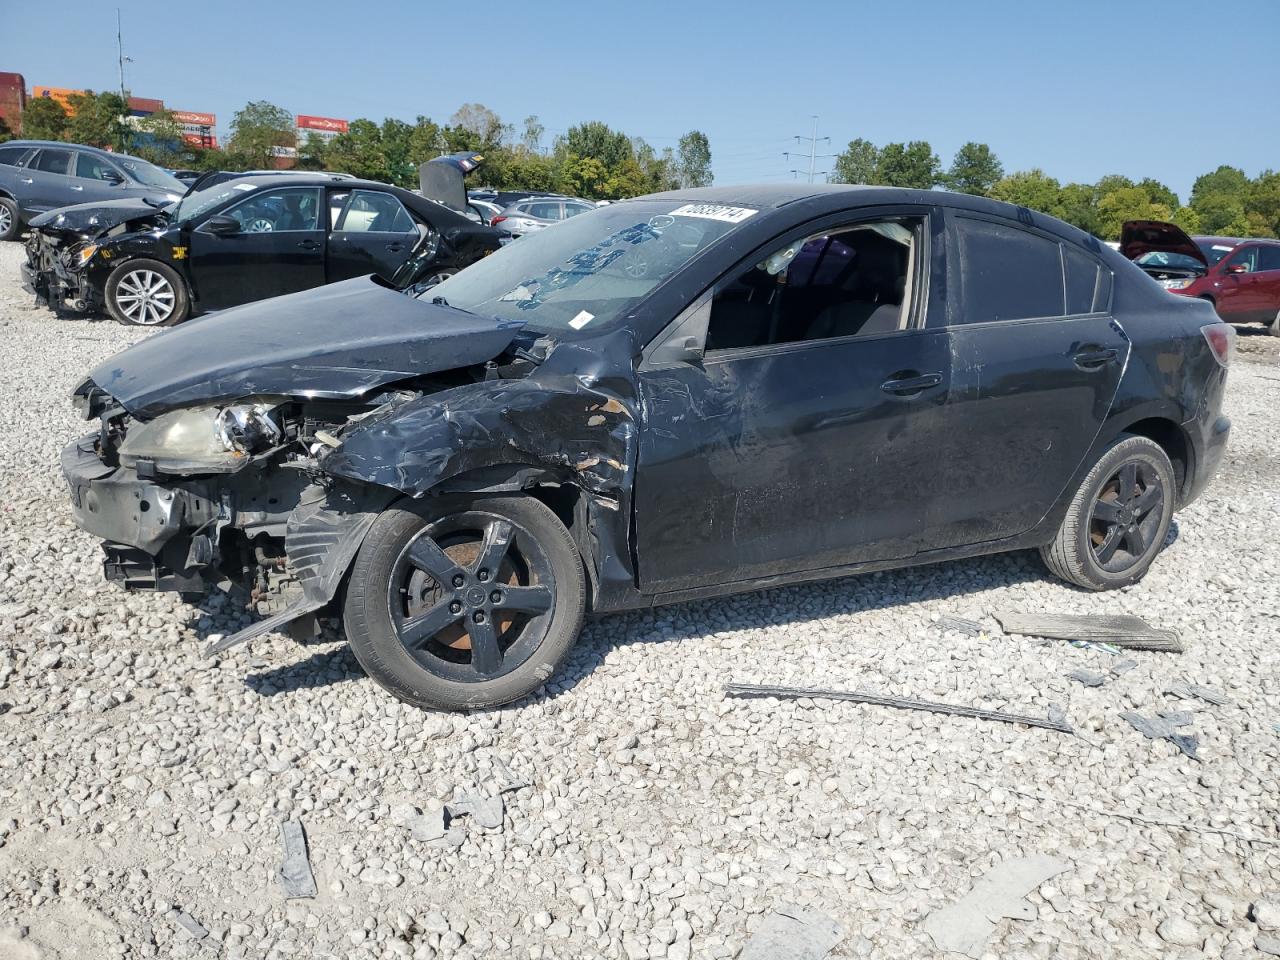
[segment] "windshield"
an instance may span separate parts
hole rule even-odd
[[[443,297],[447,305],[480,314],[524,321],[533,332],[567,334],[582,330],[592,332],[617,322],[627,311],[695,257],[757,212],[752,209],[711,204],[687,204],[676,201],[640,200],[615,204],[579,215],[520,239],[418,295],[423,298]]]
[[[1209,239],[1195,240],[1210,266],[1214,266],[1235,248],[1236,244],[1222,242]]]
[[[242,195],[255,189],[255,184],[242,181],[227,181],[190,194],[184,197],[170,208],[166,208],[175,222],[191,220],[207,212],[233,197]]]
[[[1189,255],[1165,251],[1150,251],[1137,258],[1135,262],[1140,266],[1159,267],[1165,267],[1203,272],[1205,268],[1202,263]],[[1212,258],[1210,262],[1215,262]]]
[[[133,179],[146,186],[154,187],[181,194],[186,190],[186,186],[174,177],[161,169],[145,161],[130,156],[118,156],[114,159],[126,172]]]

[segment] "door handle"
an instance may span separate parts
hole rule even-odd
[[[883,392],[902,397],[909,397],[917,395],[930,388],[937,386],[943,381],[942,373],[931,373],[920,375],[912,374],[899,377],[885,381],[880,388]]]
[[[303,240],[298,242],[297,246],[306,250],[315,250],[320,248],[320,242],[313,240]]]
[[[75,185],[71,185],[70,189],[77,191],[83,191],[83,186]]]
[[[28,184],[34,183],[32,178],[19,178],[21,182]]]
[[[1073,356],[1073,360],[1076,366],[1082,369],[1095,369],[1116,359],[1118,352],[1115,348],[1106,348],[1104,349],[1088,349],[1077,352]]]
[[[403,244],[396,242],[386,244],[386,249],[390,252],[396,253],[401,252],[404,248]]]

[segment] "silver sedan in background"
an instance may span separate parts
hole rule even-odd
[[[596,205],[591,201],[572,198],[548,197],[530,197],[510,205],[497,216],[492,218],[489,225],[498,231],[502,239],[514,238],[539,231],[553,224],[585,212],[596,210]]]

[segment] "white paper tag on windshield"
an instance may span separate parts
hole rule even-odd
[[[1211,246],[1213,250],[1222,251],[1229,251],[1235,248],[1230,245],[1225,245],[1215,244]]]
[[[241,183],[239,184],[235,184],[233,188],[237,190],[244,191],[251,191],[255,189],[255,184]]]
[[[584,310],[579,312],[576,316],[569,321],[569,326],[576,330],[582,328],[594,319],[594,314]]]
[[[706,203],[690,203],[671,211],[671,215],[715,220],[734,224],[742,222],[759,211],[753,209]]]

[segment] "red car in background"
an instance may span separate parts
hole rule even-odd
[[[1163,222],[1139,220],[1126,222],[1122,229],[1120,251],[1170,292],[1205,299],[1213,303],[1221,319],[1233,323],[1263,323],[1272,335],[1280,336],[1280,239],[1248,239],[1208,236],[1189,237],[1178,225]]]

